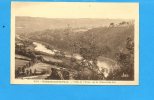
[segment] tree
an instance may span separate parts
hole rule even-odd
[[[128,37],[127,40],[126,47],[129,52],[130,53],[128,53],[130,57],[129,61],[129,65],[127,70],[129,70],[127,72],[129,76],[129,79],[134,79],[134,42],[132,38]]]
[[[80,45],[79,53],[82,57],[83,58],[82,62],[83,62],[81,66],[83,66],[83,71],[84,69],[84,68],[88,68],[93,72],[96,74],[94,75],[98,74],[98,69],[99,71],[97,64],[97,59],[100,55],[101,53],[101,49],[95,44],[97,44],[96,41],[97,39],[94,35],[94,33],[88,33],[82,37],[80,42],[82,43],[79,43]]]
[[[114,23],[110,23],[110,27],[114,27]]]
[[[111,72],[108,78],[109,79],[118,79],[133,80],[134,78],[134,42],[132,38],[128,37],[126,40],[126,45],[127,53],[122,52],[116,53],[116,60],[120,66],[120,70],[115,70],[112,74]]]

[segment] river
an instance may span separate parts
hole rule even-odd
[[[33,42],[33,43],[36,47],[35,48],[36,51],[40,51],[46,53],[53,55],[55,55],[55,52],[59,51],[55,49],[53,50],[48,49],[45,47],[46,46],[37,42]],[[73,54],[74,58],[80,60],[83,58],[78,54]],[[71,57],[71,55],[67,54],[64,55],[67,57]]]
[[[101,58],[101,59],[98,58],[97,64],[98,66],[100,71],[105,68],[104,74],[106,78],[107,77],[110,71],[115,68],[118,68],[118,66],[114,60],[108,58],[102,57]],[[55,55],[55,52],[59,51],[55,49],[53,50],[51,50],[45,47],[46,46],[42,44],[37,42],[33,42],[33,43],[36,47],[35,48],[36,51],[39,51],[53,55]],[[83,58],[78,54],[73,54],[74,58],[80,60]],[[67,57],[71,57],[71,55],[67,54],[68,55],[64,55]]]

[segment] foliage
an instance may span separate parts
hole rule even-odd
[[[119,80],[123,79],[121,80],[133,80],[134,78],[134,43],[133,38],[132,40],[129,36],[126,41],[126,43],[127,53],[123,53],[123,52],[116,53],[116,59],[118,63],[120,66],[120,70],[115,70],[109,74],[108,78],[107,79]]]

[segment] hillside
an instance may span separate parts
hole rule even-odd
[[[37,41],[48,44],[51,48],[55,48],[60,49],[66,51],[73,52],[77,52],[78,54],[80,46],[83,47],[88,47],[88,45],[94,41],[96,48],[103,49],[105,53],[105,56],[109,56],[110,57],[114,56],[115,53],[119,52],[120,49],[123,49],[124,53],[126,50],[126,41],[128,37],[131,37],[133,40],[134,34],[134,26],[133,25],[129,26],[113,27],[100,27],[87,30],[89,31],[81,32],[74,32],[73,30],[69,31],[69,34],[67,29],[48,30],[33,32],[26,36],[28,38],[34,41]],[[76,45],[75,46],[75,47],[72,46]],[[75,51],[72,51],[73,50]]]
[[[75,19],[71,18],[73,19],[57,18],[45,18],[33,17],[17,16],[16,17],[15,21],[16,25],[15,23],[16,30],[16,34],[25,33],[29,33],[37,31],[42,31],[48,29],[60,29],[68,27],[69,24],[72,28],[92,28],[105,26],[109,26],[110,23],[115,23],[115,24],[119,23],[123,21],[129,21],[131,20],[123,19],[97,19],[81,18],[77,19],[77,18]]]

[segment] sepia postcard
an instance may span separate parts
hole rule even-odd
[[[11,77],[11,84],[55,84],[78,85],[139,85],[139,3],[120,3],[112,2],[114,3],[92,2],[11,2],[11,64]]]

